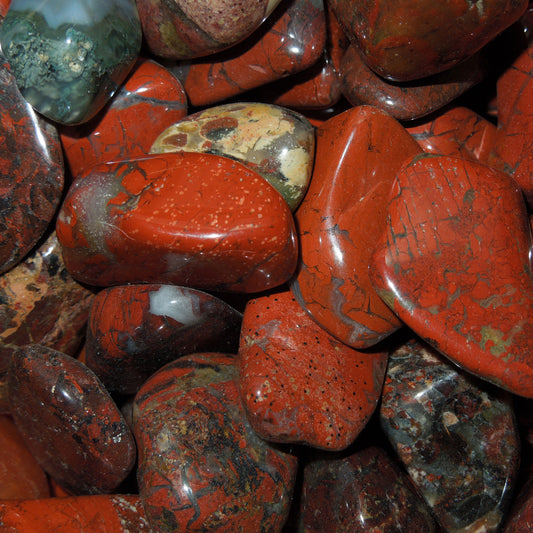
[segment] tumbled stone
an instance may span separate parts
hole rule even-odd
[[[86,349],[86,364],[101,380],[108,390],[126,394],[135,394],[145,380],[162,366],[184,355],[205,351],[236,353],[242,315],[223,301],[209,294],[189,288],[166,285],[143,284],[107,288],[97,294],[93,304],[87,330]]]
[[[391,354],[381,404],[381,424],[414,482],[446,531],[499,531],[511,498],[519,464],[520,444],[515,425],[510,398],[496,394],[481,383],[462,373],[431,349],[416,341],[409,341]]]
[[[134,495],[94,495],[86,496],[54,498],[8,502],[0,501],[0,521],[6,533],[15,533],[44,531],[97,532],[107,533],[118,532],[153,533],[146,518],[140,498]]]
[[[366,64],[360,51],[356,45],[351,45],[347,50],[340,65],[341,89],[344,95],[352,105],[372,105],[386,112],[398,120],[407,121],[418,119],[438,110],[454,100],[483,79],[486,69],[479,53],[453,68],[449,70],[424,79],[406,83],[396,83],[384,80],[370,69]]]
[[[134,429],[140,451],[138,476],[140,493],[148,517],[153,528],[160,532],[193,531],[257,531],[280,532],[287,517],[296,469],[296,458],[270,446],[259,438],[248,424],[239,398],[236,363],[234,356],[212,353],[185,357],[167,365],[148,380],[137,394],[134,407]]]
[[[386,204],[395,175],[405,160],[421,152],[420,148],[399,123],[383,112],[366,105],[342,113],[325,122],[317,131],[317,152],[313,177],[307,194],[296,214],[300,237],[300,261],[297,275],[292,281],[291,287],[299,302],[322,327],[343,342],[357,348],[364,348],[375,344],[400,327],[401,323],[376,293],[369,277],[368,266],[376,241],[385,229],[386,219]]]
[[[77,360],[54,350],[37,345],[23,347],[13,356],[9,374],[9,389],[12,414],[17,427],[33,455],[46,472],[68,491],[74,494],[94,494],[111,492],[122,482],[134,466],[136,454],[135,441],[120,412],[102,384],[88,368]]]
[[[199,107],[213,104],[244,92],[309,68],[321,57],[326,42],[326,27],[323,0],[289,0],[279,6],[260,31],[253,34],[239,45],[212,58],[191,62],[182,62],[173,70],[183,84],[191,105]]]
[[[439,530],[432,517],[430,510],[412,486],[407,476],[380,447],[372,446],[358,449],[346,457],[339,458],[333,457],[313,460],[305,466],[300,510],[300,530],[309,533],[323,533],[327,531],[338,533],[379,533],[412,532],[437,533]]]
[[[332,7],[351,40],[358,43],[364,54],[366,63],[381,77],[398,81],[407,81],[421,78],[442,72],[470,57],[521,16],[528,4],[528,0],[481,0],[474,2],[463,0],[436,3],[430,0],[382,0],[378,3],[368,0],[331,0]]]
[[[530,478],[517,496],[517,497],[509,513],[505,524],[504,533],[528,533],[532,530],[533,524],[533,478]]]
[[[244,292],[260,291],[284,283],[294,272],[297,259],[297,249],[293,218],[288,206],[279,193],[258,174],[236,161],[211,154],[185,152],[154,155],[108,165],[100,165],[83,174],[70,189],[58,217],[57,230],[67,268],[76,279],[92,285],[104,286],[144,282],[167,283],[212,290]]]
[[[180,81],[166,69],[154,61],[142,59],[137,62],[132,72],[107,106],[90,121],[82,125],[60,128],[60,136],[66,159],[72,175],[76,178],[83,170],[100,163],[106,163],[147,155],[152,144],[159,134],[167,127],[186,116],[187,112],[187,99]]]
[[[50,491],[46,474],[38,464],[28,449],[10,417],[5,415],[0,415],[0,500],[33,499],[50,497]],[[0,524],[3,524],[0,517]]]
[[[248,0],[237,2],[226,0],[197,0],[193,2],[189,0],[174,0],[170,2],[159,0],[136,0],[142,25],[144,38],[150,51],[157,56],[174,59],[188,59],[210,55],[235,45],[254,32],[274,10],[281,0]]]
[[[0,41],[3,51],[12,69],[22,95],[37,111],[54,121],[65,124],[78,124],[90,119],[104,106],[131,69],[140,50],[141,40],[141,29],[135,2],[131,0],[13,0],[0,30]]]
[[[69,355],[76,355],[85,334],[85,327],[94,293],[74,280],[66,270],[55,232],[52,232],[43,244],[21,263],[0,277],[0,412],[9,412],[9,404],[5,385],[7,378],[7,371],[12,354],[20,347],[31,344],[38,344],[60,351]]]
[[[314,129],[307,119],[301,114],[278,106],[260,103],[237,103],[213,107],[191,115],[164,130],[155,141],[151,148],[150,153],[160,153],[184,151],[210,153],[235,159],[260,174],[281,193],[293,211],[304,197],[311,176],[314,157]]]
[[[533,333],[533,279],[531,275],[529,254],[531,243],[529,221],[522,195],[515,182],[506,175],[474,161],[442,156],[425,155],[415,158],[400,171],[392,191],[387,229],[377,244],[370,272],[380,295],[407,325],[455,363],[486,380],[519,395],[533,398],[533,354],[531,348]]]
[[[380,396],[387,362],[387,353],[383,351],[360,352],[338,341],[317,325],[296,301],[290,291],[286,290],[248,301],[244,314],[239,352],[240,377],[239,382],[241,395],[250,424],[261,437],[274,442],[299,443],[330,450],[342,450],[353,442],[365,426],[375,409]]]
[[[64,179],[62,154],[56,129],[37,115],[31,107],[23,98],[17,88],[14,78],[5,62],[4,58],[0,54],[0,144],[2,148],[0,154],[0,274],[5,272],[21,261],[32,249],[43,235],[50,224],[61,199]]]
[[[406,128],[424,151],[431,154],[451,156],[476,160],[483,163],[487,163],[495,142],[497,132],[496,126],[473,111],[465,107],[452,107],[430,120],[414,126],[410,126]]]

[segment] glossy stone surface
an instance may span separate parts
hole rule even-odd
[[[21,261],[36,244],[43,235],[50,224],[60,201],[64,179],[62,154],[56,129],[38,116],[20,94],[14,78],[5,62],[4,58],[0,54],[0,231],[0,273],[5,272]],[[31,157],[20,156],[30,153]]]
[[[7,412],[9,408],[7,394],[5,387],[8,366],[12,355],[18,347],[33,344],[38,344],[52,348],[70,355],[75,355],[85,334],[85,326],[94,295],[91,291],[81,285],[72,278],[65,267],[55,232],[52,232],[43,244],[22,263],[0,277],[0,411]]]
[[[408,126],[407,130],[418,143],[425,152],[440,155],[451,156],[476,160],[483,163],[487,163],[495,142],[497,133],[496,126],[473,111],[465,107],[452,107],[430,120],[414,126]]]
[[[120,412],[103,386],[96,377],[85,365],[70,357],[54,350],[37,345],[31,345],[21,349],[13,356],[9,374],[9,389],[12,414],[17,427],[33,455],[46,472],[68,491],[74,494],[94,494],[111,492],[122,482],[134,466],[136,454],[135,441]]]
[[[190,63],[186,62],[180,64],[173,70],[183,83],[191,105],[200,107],[209,105],[242,93],[246,91],[304,70],[312,66],[321,56],[326,42],[326,27],[323,0],[289,0],[279,6],[261,29],[237,46],[212,58],[208,58]]]
[[[89,284],[105,286],[139,282],[169,283],[203,289],[245,292],[260,291],[283,283],[291,276],[296,266],[297,252],[294,224],[290,210],[280,194],[259,175],[238,162],[217,155],[188,153],[162,154],[114,164],[97,166],[83,175],[70,189],[58,217],[57,232],[67,267],[74,277]]]
[[[54,121],[66,124],[77,124],[88,120],[104,106],[132,67],[140,50],[141,38],[141,29],[134,0],[13,0],[0,30],[0,41],[3,52],[10,64],[22,95],[37,111]]]
[[[0,415],[0,500],[33,499],[50,497],[50,491],[46,475],[28,449],[10,417],[5,415]]]
[[[375,108],[361,106],[342,113],[324,123],[317,131],[317,144],[315,168],[309,190],[296,215],[300,235],[300,263],[296,278],[292,282],[291,288],[302,305],[323,328],[343,342],[357,348],[364,348],[375,344],[400,327],[401,323],[376,293],[369,277],[368,266],[376,241],[385,229],[386,219],[386,204],[395,175],[405,160],[421,152],[420,148],[397,121]]]
[[[225,0],[174,0],[170,2],[159,0],[137,0],[144,36],[149,50],[157,56],[175,59],[188,59],[210,55],[235,45],[254,32],[272,12],[281,0],[243,0],[236,2]]]
[[[101,533],[122,532],[148,533],[152,532],[145,515],[140,497],[132,495],[95,495],[89,496],[55,498],[9,502],[0,502],[0,522],[5,533],[19,533],[64,531],[75,532],[97,532]]]
[[[342,450],[353,442],[365,426],[375,409],[380,396],[387,362],[387,353],[382,351],[359,352],[335,339],[316,324],[297,303],[289,290],[248,301],[244,314],[239,351],[240,361],[239,384],[242,398],[250,424],[261,437],[274,442],[301,443],[324,449]]]
[[[386,81],[373,72],[366,64],[360,51],[354,44],[347,49],[340,66],[341,86],[342,92],[352,105],[370,105],[380,108],[398,120],[409,121],[424,117],[446,105],[482,80],[485,70],[480,54],[476,55],[450,70],[421,80],[407,83],[395,83]]]
[[[312,461],[305,466],[300,514],[300,531],[308,533],[323,533],[327,531],[338,533],[383,533],[414,532],[435,533],[439,531],[432,517],[429,509],[413,488],[407,476],[380,447],[370,446],[356,451],[343,458],[328,457]]]
[[[205,351],[236,353],[242,315],[223,301],[206,293],[185,287],[145,284],[113,287],[99,292],[94,301],[87,330],[86,349],[86,363],[101,380],[108,390],[126,394],[135,394],[145,380],[162,366],[184,355]]]
[[[446,531],[499,531],[509,503],[519,464],[520,444],[515,425],[511,402],[508,396],[497,395],[492,391],[458,370],[430,348],[416,341],[409,341],[391,354],[383,394],[380,414],[382,426],[406,467],[411,477]]]
[[[251,531],[280,532],[287,517],[296,469],[296,458],[271,447],[259,438],[248,424],[240,401],[237,383],[237,370],[234,356],[212,353],[185,357],[167,365],[146,382],[136,397],[134,408],[134,429],[140,452],[138,476],[140,493],[148,517],[153,527],[159,532],[192,531],[218,531],[222,532]]]
[[[303,115],[282,107],[260,103],[237,103],[217,106],[191,115],[164,130],[158,137],[151,148],[151,153],[161,153],[182,151],[210,153],[235,159],[261,175],[281,193],[293,211],[296,208],[306,192],[311,176],[314,157],[314,128]]]
[[[533,281],[528,257],[531,245],[530,226],[523,198],[516,184],[506,175],[476,162],[448,157],[426,155],[415,158],[399,172],[392,192],[386,231],[378,243],[372,262],[371,275],[381,296],[407,325],[455,363],[486,380],[519,395],[533,398],[533,355],[531,349],[533,330]]]
[[[5,17],[9,8],[9,6],[11,2],[11,0],[0,0],[0,17]],[[1,18],[0,21],[1,23]]]
[[[179,80],[166,69],[154,61],[141,59],[136,64],[132,72],[107,106],[89,122],[81,126],[64,127],[60,128],[61,143],[72,175],[76,177],[85,169],[100,163],[105,163],[147,155],[152,144],[159,134],[167,127],[186,116],[187,112],[187,98]]]
[[[533,528],[533,479],[530,478],[518,495],[508,516],[508,520],[505,524],[504,533],[529,533]]]
[[[398,81],[408,81],[436,74],[450,68],[471,56],[521,16],[528,4],[528,0],[481,0],[477,3],[464,0],[436,3],[431,0],[382,0],[375,2],[368,0],[331,0],[332,7],[351,40],[357,41],[364,54],[366,63],[381,77]]]

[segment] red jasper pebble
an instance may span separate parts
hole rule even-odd
[[[533,529],[533,478],[530,477],[525,485],[517,496],[513,507],[509,513],[507,523],[505,524],[504,533],[530,533]]]
[[[98,163],[105,163],[138,157],[148,154],[152,143],[164,129],[186,116],[187,110],[187,97],[179,80],[169,71],[154,61],[148,60],[139,60],[131,73],[107,107],[88,123],[74,127],[61,127],[60,132],[62,146],[72,175],[77,176],[85,169],[90,168]]]
[[[296,215],[300,234],[300,265],[292,289],[300,303],[323,328],[343,342],[357,348],[364,348],[375,344],[399,328],[401,323],[375,292],[369,277],[368,265],[377,240],[385,229],[386,217],[386,203],[396,173],[404,161],[421,152],[420,148],[399,123],[383,112],[368,106],[349,109],[324,123],[317,131],[316,162],[309,190]]]
[[[533,333],[533,280],[528,257],[531,245],[529,221],[522,195],[514,181],[504,174],[472,161],[440,156],[416,157],[399,172],[392,192],[387,227],[373,257],[371,273],[380,294],[407,325],[450,359],[472,373],[518,395],[533,398],[533,354],[531,348]]]
[[[134,466],[136,451],[134,439],[120,412],[103,386],[92,372],[80,362],[59,352],[34,344],[19,350],[13,357],[9,375],[9,389],[12,414],[16,425],[33,455],[46,472],[68,491],[74,494],[94,494],[111,492],[124,480]]]
[[[0,500],[31,499],[46,498],[50,496],[50,491],[46,475],[28,449],[10,417],[5,415],[0,415]]]
[[[4,502],[0,502],[0,524],[4,533],[56,533],[60,532],[71,533],[151,533],[152,531],[146,519],[141,500],[138,496],[130,495],[95,495],[85,496]]]
[[[240,391],[249,421],[254,429],[261,437],[275,442],[302,443],[323,449],[342,450],[353,442],[365,426],[375,409],[381,393],[387,361],[387,353],[382,351],[360,352],[338,341],[317,325],[300,306],[288,290],[249,301],[245,310],[239,351],[240,361]]]
[[[170,283],[202,289],[243,292],[260,291],[284,283],[295,270],[297,258],[296,235],[291,211],[280,194],[258,174],[235,161],[216,155],[184,152],[153,155],[145,158],[98,166],[80,177],[70,189],[58,217],[57,230],[67,268],[75,278],[88,284],[104,286],[140,282]]]

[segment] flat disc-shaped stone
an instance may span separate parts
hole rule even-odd
[[[88,284],[105,286],[139,282],[169,283],[203,289],[242,292],[260,291],[284,283],[296,269],[297,247],[294,222],[288,205],[274,188],[258,174],[236,161],[210,154],[184,152],[153,155],[129,161],[97,166],[82,175],[70,189],[58,217],[57,230],[67,268],[75,278]]]
[[[298,206],[306,191],[311,175],[314,157],[314,128],[303,115],[282,107],[260,103],[237,103],[214,107],[191,115],[163,131],[155,141],[150,150],[153,153],[188,151],[211,153],[232,158],[239,161],[260,174],[279,191],[293,210]]]
[[[28,447],[43,469],[59,484],[73,494],[94,494],[111,492],[122,482],[134,466],[136,454],[135,440],[119,410],[99,380],[84,364],[60,352],[37,345],[33,345],[20,349],[13,357],[9,375],[9,388],[12,414],[17,427],[23,436]]]
[[[306,196],[296,215],[300,236],[300,262],[296,278],[292,281],[292,289],[298,300],[318,324],[344,343],[357,348],[363,348],[375,344],[400,327],[401,323],[376,293],[370,280],[368,266],[376,241],[385,229],[387,199],[397,171],[405,161],[421,152],[419,147],[398,122],[383,112],[369,106],[361,106],[347,111],[325,122],[317,131],[317,156],[311,184]]]
[[[216,353],[209,353],[184,357],[164,367],[146,382],[136,396],[134,406],[134,429],[139,448],[139,464],[138,477],[140,493],[148,517],[153,527],[161,532],[192,531],[248,532],[257,531],[280,532],[287,517],[296,471],[296,458],[272,447],[258,437],[247,422],[239,397],[235,357]]]
[[[184,355],[204,351],[215,351],[236,354],[242,315],[223,301],[209,294],[190,288],[166,285],[144,284],[112,287],[99,292],[94,301],[87,330],[86,351],[86,363],[102,381],[108,390],[129,394],[136,393],[145,380],[165,364]]]
[[[0,54],[0,273],[5,272],[21,261],[42,237],[52,220],[60,201],[64,179],[62,153],[56,128],[38,116],[21,95],[3,57]]]
[[[387,360],[387,353],[383,351],[360,352],[342,343],[330,335],[313,321],[296,301],[289,290],[248,301],[245,309],[239,350],[240,362],[240,391],[249,421],[260,436],[275,442],[302,443],[323,449],[342,450],[353,442],[365,426],[375,409],[380,396]]]
[[[479,387],[484,384],[465,375],[430,348],[416,341],[412,341],[405,344],[391,354],[381,404],[381,424],[413,480],[446,531],[498,531],[506,514],[513,491],[519,464],[520,444],[510,400]]]
[[[407,325],[450,359],[472,373],[518,395],[533,397],[533,280],[530,269],[529,256],[531,238],[529,222],[522,194],[514,181],[504,174],[476,162],[448,157],[427,155],[415,158],[399,172],[391,196],[387,229],[378,243],[372,262],[371,274],[382,297]]]

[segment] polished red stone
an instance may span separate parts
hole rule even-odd
[[[292,289],[302,305],[321,326],[340,340],[356,348],[363,348],[375,344],[400,327],[401,323],[375,292],[369,277],[368,266],[376,241],[385,229],[386,219],[386,204],[395,175],[405,160],[421,153],[421,149],[398,122],[383,112],[367,106],[351,109],[327,121],[317,131],[316,163],[309,190],[296,215],[300,236],[300,263],[296,278],[292,281]]]
[[[265,84],[304,70],[310,67],[321,57],[326,42],[326,25],[322,0],[290,0],[281,5],[263,25],[261,29],[237,46],[218,55],[188,64],[180,65],[175,71],[183,84],[190,102],[194,106],[203,106],[215,103]]]
[[[86,363],[102,381],[108,390],[126,394],[135,394],[145,380],[165,364],[184,355],[205,351],[236,353],[242,315],[223,301],[209,294],[189,288],[166,285],[144,284],[112,287],[99,292],[94,301],[87,330],[86,351]]]
[[[0,412],[9,412],[9,405],[7,391],[4,385],[7,379],[7,371],[12,355],[19,347],[31,344],[38,344],[52,348],[70,355],[76,355],[85,334],[85,327],[94,293],[74,280],[65,268],[56,234],[52,232],[43,244],[21,263],[0,277]]]
[[[503,533],[530,533],[533,528],[533,477],[530,476],[526,484],[518,494],[512,509],[509,513],[507,521],[503,530]]]
[[[185,0],[174,0],[170,2],[159,0],[137,0],[136,4],[139,12],[145,41],[150,51],[157,56],[175,59],[187,59],[210,55],[235,45],[256,30],[280,0],[242,0],[238,2],[232,2],[225,0],[212,1],[208,0],[197,0],[193,2]]]
[[[66,158],[72,175],[77,176],[85,169],[93,166],[98,163],[105,163],[142,156],[149,153],[151,145],[160,133],[170,126],[187,115],[187,100],[184,89],[178,79],[165,68],[152,60],[139,60],[125,82],[117,92],[109,105],[91,121],[80,126],[72,127],[61,127],[60,136]]]
[[[50,124],[38,116],[33,109],[22,97],[3,57],[0,55],[0,144],[2,148],[0,152],[0,274],[5,272],[21,261],[37,243],[51,223],[61,198],[64,180],[62,155],[57,130]]]
[[[30,499],[45,498],[50,497],[50,491],[46,475],[26,446],[22,437],[16,428],[11,418],[5,415],[0,415],[0,500]]]
[[[96,495],[6,502],[0,502],[0,521],[3,533],[50,533],[54,532],[87,533],[116,533],[120,532],[153,533],[146,518],[140,498],[135,495]]]
[[[0,0],[0,17],[5,17],[9,8],[11,1],[12,0]]]
[[[442,72],[470,57],[521,16],[528,4],[528,0],[481,0],[474,2],[467,0],[457,0],[453,2],[435,2],[431,0],[331,0],[332,8],[352,41],[357,41],[364,54],[366,63],[380,76],[397,81],[407,81],[421,78]]]
[[[494,146],[497,132],[496,126],[473,111],[465,107],[452,107],[431,120],[415,126],[407,127],[407,131],[411,134],[425,152],[434,154],[473,159],[486,164],[491,151]]]
[[[471,88],[483,78],[484,72],[480,55],[476,55],[450,70],[419,81],[400,84],[386,81],[373,72],[366,64],[360,51],[355,45],[351,45],[346,52],[340,65],[341,89],[345,97],[354,105],[373,105],[385,111],[398,120],[414,120],[425,116],[441,108]]]
[[[256,532],[280,532],[287,517],[295,479],[297,461],[295,457],[271,446],[257,436],[248,423],[240,400],[237,381],[238,374],[235,357],[218,353],[201,353],[179,359],[167,365],[151,377],[136,395],[134,405],[134,429],[139,448],[139,462],[138,477],[140,494],[149,520],[157,531],[172,533],[179,531]]]
[[[297,259],[297,247],[292,213],[284,199],[266,180],[240,163],[217,155],[184,152],[162,154],[114,164],[97,166],[83,175],[69,191],[58,217],[57,233],[62,246],[66,266],[74,277],[89,284],[106,286],[134,282],[170,283],[204,289],[244,292],[260,291],[283,283],[293,274]]]
[[[94,494],[112,492],[125,478],[135,464],[136,449],[133,437],[117,407],[101,383],[87,367],[73,358],[56,351],[36,345],[21,348],[13,357],[9,374],[9,389],[12,414],[16,425],[32,454],[47,473],[72,494]]]
[[[531,349],[533,334],[533,278],[530,270],[529,255],[531,240],[529,221],[521,193],[514,181],[504,174],[476,162],[443,156],[426,156],[415,158],[399,172],[391,196],[387,229],[377,246],[372,263],[371,273],[379,293],[406,324],[455,363],[478,376],[518,395],[533,397],[533,353]]]
[[[299,443],[330,450],[342,450],[351,444],[365,426],[376,407],[385,375],[388,353],[381,351],[360,352],[338,341],[317,325],[298,304],[288,290],[248,301],[245,309],[239,350],[240,362],[240,391],[250,424],[262,438],[276,442]]]

